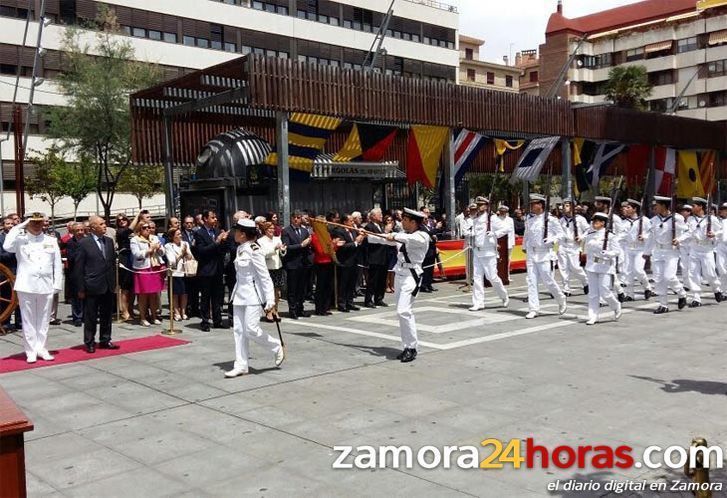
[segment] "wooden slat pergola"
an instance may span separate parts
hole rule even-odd
[[[169,189],[167,200],[169,213],[175,212],[172,169],[174,165],[194,164],[198,153],[209,140],[230,128],[242,126],[266,138],[273,137],[278,149],[278,203],[285,220],[289,215],[287,129],[289,113],[300,112],[338,117],[344,120],[398,125],[427,124],[454,128],[463,127],[489,135],[507,138],[528,138],[552,135],[668,147],[727,151],[727,124],[607,107],[576,108],[567,101],[500,92],[446,83],[386,75],[252,55],[248,55],[222,64],[198,71],[135,93],[131,97],[133,158],[136,163],[165,164]],[[451,144],[445,161],[449,175],[449,219],[454,220],[453,149]],[[569,175],[569,147],[563,146],[563,175]]]

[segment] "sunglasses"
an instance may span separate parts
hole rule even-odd
[[[142,226],[141,229],[150,229],[150,227],[148,226]]]

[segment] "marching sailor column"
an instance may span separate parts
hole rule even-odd
[[[562,238],[563,232],[557,219],[548,213],[544,213],[545,203],[545,197],[538,194],[530,194],[530,201],[531,213],[527,219],[523,241],[523,250],[528,255],[526,259],[529,313],[526,315],[526,319],[534,319],[540,311],[540,304],[538,286],[542,282],[556,299],[559,309],[559,314],[564,314],[567,310],[566,298],[553,277],[553,262],[555,258],[553,247],[555,243]],[[547,216],[548,222],[547,239],[545,235],[545,222]]]
[[[687,304],[686,293],[682,284],[677,277],[677,270],[679,262],[678,238],[682,236],[686,230],[686,226],[683,216],[671,212],[669,207],[673,199],[663,196],[654,196],[654,209],[656,214],[651,220],[651,232],[647,241],[644,256],[651,256],[652,268],[655,284],[655,290],[659,300],[659,307],[653,313],[658,314],[668,313],[668,293],[669,287],[678,294],[678,308],[683,309]]]
[[[421,228],[425,218],[423,213],[406,208],[402,214],[402,222],[404,233],[400,232],[387,234],[387,240],[402,243],[398,253],[398,259],[395,269],[395,297],[400,327],[403,351],[396,357],[403,362],[410,362],[416,358],[418,342],[415,318],[412,310],[414,301],[419,289],[423,273],[422,264],[428,249],[430,237],[428,232]]]
[[[692,215],[687,222],[688,230],[681,238],[687,238],[691,240],[689,255],[688,271],[689,279],[689,292],[694,295],[689,306],[693,308],[701,306],[701,283],[704,279],[710,286],[718,304],[722,299],[722,290],[720,280],[716,273],[715,252],[715,238],[719,232],[721,235],[722,225],[716,216],[706,214],[707,200],[699,197],[693,197],[692,202]]]
[[[601,300],[605,301],[614,312],[615,320],[619,319],[622,313],[621,305],[611,289],[611,277],[616,271],[616,259],[621,253],[617,239],[613,237],[606,238],[606,226],[609,216],[603,213],[595,213],[592,220],[592,230],[588,231],[585,237],[586,269],[589,290],[588,295],[588,318],[587,325],[595,325],[598,321]]]
[[[224,374],[229,378],[240,376],[248,373],[248,338],[267,348],[273,356],[276,366],[280,366],[285,358],[285,353],[280,341],[263,331],[260,326],[260,318],[263,311],[269,313],[275,305],[274,287],[266,265],[265,257],[256,242],[257,229],[253,220],[241,219],[236,224],[235,240],[239,245],[234,263],[236,274],[236,283],[233,293],[233,331],[235,343],[235,360],[233,369]]]
[[[563,230],[564,236],[560,241],[557,253],[559,272],[561,276],[563,284],[563,291],[566,296],[570,296],[570,281],[571,275],[575,276],[583,287],[584,294],[588,294],[588,286],[586,274],[582,268],[580,263],[581,245],[581,240],[584,235],[589,229],[588,223],[584,217],[573,213],[573,201],[569,198],[563,199],[563,215],[560,219],[560,224]]]
[[[626,301],[633,301],[635,297],[635,281],[639,281],[644,289],[645,300],[649,300],[654,293],[644,268],[645,264],[644,252],[651,228],[651,223],[649,219],[639,213],[642,206],[641,202],[629,198],[622,205],[624,234],[621,245],[624,256],[623,272],[625,276],[626,292]]]
[[[62,275],[63,269],[59,245],[54,238],[43,233],[45,215],[35,212],[24,222],[14,227],[7,233],[3,247],[5,251],[15,253],[17,260],[17,272],[14,287],[19,299],[19,305],[23,318],[23,337],[27,363],[35,363],[38,356],[48,362],[55,358],[45,349],[54,294],[60,292],[63,288]]]
[[[498,238],[507,235],[508,229],[504,222],[489,210],[489,200],[484,197],[476,197],[478,216],[474,219],[470,234],[473,241],[473,283],[472,306],[469,311],[477,311],[485,309],[485,298],[484,277],[489,280],[498,296],[502,300],[504,308],[510,304],[508,294],[497,271],[498,251]]]

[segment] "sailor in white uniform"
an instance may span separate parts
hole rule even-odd
[[[619,254],[616,260],[616,266],[614,280],[614,288],[620,302],[624,302],[626,296],[623,289],[626,285],[625,278],[625,274],[623,271],[623,265],[625,258],[622,241],[625,234],[625,229],[622,218],[617,214],[619,211],[619,205],[613,206],[613,212],[611,216],[611,225],[609,228],[619,245]],[[594,196],[594,206],[596,211],[608,215],[611,211],[612,198],[605,196]]]
[[[624,232],[621,244],[624,255],[624,263],[622,268],[626,287],[626,301],[633,301],[635,297],[635,281],[639,281],[644,289],[645,300],[649,300],[654,292],[644,268],[645,266],[644,251],[651,229],[651,223],[649,219],[638,211],[642,208],[641,202],[633,199],[629,199],[622,203],[622,212],[623,216],[622,225]]]
[[[718,218],[719,218],[723,228],[721,232],[717,234],[716,241],[716,257],[717,269],[720,279],[722,290],[727,289],[727,203],[724,203],[718,207]]]
[[[512,251],[515,246],[516,238],[514,227],[514,220],[509,214],[509,207],[503,204],[499,206],[497,211],[498,217],[507,227],[508,245],[508,276],[510,273],[510,269],[512,257]]]
[[[581,246],[582,238],[589,229],[588,223],[584,217],[574,213],[574,205],[572,199],[568,198],[563,200],[563,215],[559,220],[563,230],[564,236],[559,243],[557,255],[559,272],[561,276],[563,292],[567,296],[571,295],[570,282],[571,276],[575,276],[584,290],[584,294],[588,294],[588,286],[586,274],[581,266],[580,262]]]
[[[606,226],[609,216],[603,213],[595,213],[592,220],[592,229],[585,233],[586,272],[588,280],[588,318],[587,325],[593,325],[597,323],[599,318],[600,303],[601,299],[608,304],[614,312],[615,320],[620,319],[622,312],[621,305],[611,289],[611,278],[615,273],[616,259],[621,253],[617,239],[610,232],[604,248],[604,241],[606,237]]]
[[[55,238],[43,233],[45,215],[36,212],[29,216],[26,221],[12,228],[7,234],[3,247],[5,251],[15,253],[17,260],[17,272],[14,287],[18,297],[19,305],[23,318],[23,335],[27,363],[35,363],[38,357],[48,362],[55,358],[45,349],[54,294],[62,291],[63,285],[62,277],[63,271],[60,249]]]
[[[692,241],[688,239],[680,242],[678,246],[679,256],[679,272],[685,288],[689,288],[689,263]],[[689,204],[683,204],[679,210],[679,212],[683,218],[684,222],[687,227],[692,216],[693,207]]]
[[[687,222],[688,230],[680,239],[680,245],[687,241],[691,242],[688,260],[688,282],[689,292],[693,296],[689,307],[694,308],[701,306],[701,281],[707,281],[718,303],[722,301],[722,294],[721,281],[717,275],[715,258],[716,242],[716,237],[723,230],[722,224],[716,216],[706,214],[707,206],[707,200],[700,197],[691,198],[692,213]]]
[[[498,239],[507,235],[507,226],[493,213],[489,209],[489,199],[480,196],[475,199],[479,215],[475,218],[469,234],[473,243],[473,283],[472,306],[468,310],[473,311],[485,310],[485,295],[484,278],[486,277],[506,308],[509,303],[509,296],[497,271],[498,251]]]
[[[654,314],[668,313],[668,288],[674,289],[678,296],[678,309],[682,309],[687,305],[686,293],[682,284],[677,277],[677,270],[679,262],[679,239],[686,230],[686,224],[684,219],[680,214],[670,212],[672,198],[663,196],[654,196],[654,203],[655,216],[651,220],[651,232],[647,241],[644,253],[645,256],[651,256],[652,270],[655,283],[655,291],[659,300],[659,306]]]
[[[426,218],[423,213],[411,209],[405,208],[402,214],[402,223],[404,232],[392,233],[387,234],[387,240],[401,243],[395,268],[395,297],[403,350],[396,358],[405,363],[413,361],[417,355],[418,339],[415,318],[413,312],[413,305],[415,298],[418,293],[423,273],[422,264],[427,251],[430,239],[429,233],[420,227]]]
[[[558,311],[562,316],[567,310],[566,297],[557,284],[553,275],[553,263],[556,259],[553,249],[555,243],[562,239],[563,233],[561,225],[556,218],[548,213],[544,213],[545,203],[545,197],[538,194],[530,194],[530,200],[531,212],[526,220],[525,232],[523,239],[523,249],[527,256],[526,261],[529,311],[525,319],[532,319],[538,316],[540,309],[539,284],[543,283],[555,298],[558,304]],[[545,224],[546,216],[548,221],[547,226],[547,237],[545,231]]]
[[[260,318],[263,311],[267,314],[274,308],[275,302],[274,287],[266,265],[265,257],[256,242],[257,236],[257,228],[253,220],[241,218],[236,224],[235,240],[239,245],[234,263],[236,274],[236,283],[233,293],[233,331],[235,343],[235,360],[233,369],[224,374],[229,378],[240,376],[248,373],[248,340],[251,339],[267,349],[273,357],[276,366],[280,366],[285,358],[285,352],[280,340],[264,332],[260,326]]]

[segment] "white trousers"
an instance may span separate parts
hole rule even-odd
[[[407,276],[397,274],[395,280],[395,298],[397,309],[396,309],[399,320],[401,339],[403,349],[417,349],[418,344],[418,340],[415,317],[413,311],[413,305],[415,298],[412,293],[416,287],[416,282],[411,274]]]
[[[701,253],[692,251],[689,258],[688,287],[693,296],[693,301],[701,302],[701,286],[702,280],[706,281],[710,286],[711,292],[721,292],[721,282],[717,275],[715,258],[713,252]]]
[[[544,284],[548,290],[555,298],[559,304],[565,301],[565,296],[555,281],[553,274],[551,261],[534,262],[530,259],[526,259],[527,274],[526,278],[528,289],[528,303],[530,311],[538,312],[540,309],[540,305],[538,287],[540,283]]]
[[[611,287],[611,274],[592,272],[586,272],[586,273],[589,287],[588,300],[588,318],[598,320],[601,300],[607,303],[614,312],[619,308],[619,300],[615,297]]]
[[[574,250],[559,249],[557,254],[558,262],[558,267],[564,292],[570,292],[570,280],[573,275],[580,282],[581,286],[586,286],[587,278],[585,272],[580,264],[580,251]]]
[[[648,277],[645,271],[645,260],[643,257],[643,250],[632,250],[630,249],[625,251],[623,271],[627,295],[633,298],[635,297],[635,281],[640,282],[644,289],[652,290]]]
[[[727,289],[727,251],[718,249],[716,252],[716,265],[720,280],[722,289]]]
[[[17,292],[21,314],[23,319],[23,333],[24,345],[26,356],[35,356],[46,352],[46,344],[53,301],[53,294],[40,294],[21,292]]]
[[[472,300],[473,306],[480,307],[485,307],[485,294],[484,277],[488,279],[499,298],[503,300],[507,299],[507,291],[497,271],[497,256],[475,256],[473,259],[473,289]]]
[[[253,340],[265,348],[272,354],[276,354],[281,347],[279,339],[273,337],[269,334],[263,331],[260,325],[260,320],[262,309],[260,305],[252,306],[241,306],[235,305],[233,308],[233,332],[235,343],[235,359],[234,368],[248,370],[249,346],[249,339]]]
[[[676,255],[665,256],[665,259],[657,261],[652,260],[652,268],[655,284],[655,291],[658,296],[660,306],[668,306],[668,292],[669,288],[673,289],[677,293],[679,298],[686,297],[686,293],[682,284],[677,277],[677,270],[680,258]]]

